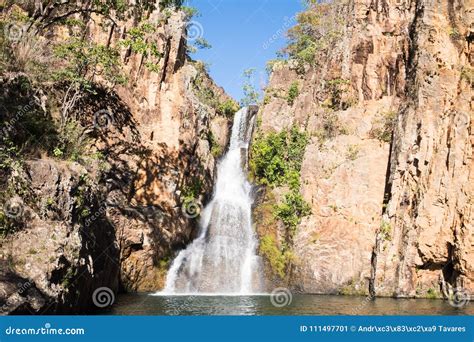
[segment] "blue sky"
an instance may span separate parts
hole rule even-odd
[[[302,9],[302,4],[300,0],[188,0],[187,5],[198,8],[200,16],[193,18],[197,26],[197,30],[202,30],[202,36],[212,45],[212,49],[203,49],[192,55],[194,59],[202,60],[210,64],[210,73],[216,83],[224,88],[228,94],[238,100],[242,98],[242,85],[243,81],[242,74],[245,69],[256,68],[254,83],[256,87],[261,88],[266,81],[265,65],[267,61],[276,57],[276,52],[285,46],[286,40],[285,31],[295,24],[294,15]]]

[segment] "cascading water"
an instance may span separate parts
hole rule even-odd
[[[228,151],[218,166],[217,180],[213,199],[203,210],[200,222],[200,234],[188,247],[180,252],[174,261],[168,273],[165,287],[161,294],[248,294],[261,292],[263,288],[260,258],[256,254],[258,242],[255,233],[252,228],[251,215],[252,198],[251,193],[251,185],[248,181],[244,169],[247,165],[248,149],[255,117],[250,109],[244,108],[235,114],[230,143]]]

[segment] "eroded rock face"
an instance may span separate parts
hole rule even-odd
[[[411,33],[410,54],[407,65],[406,100],[400,110],[394,135],[388,182],[386,218],[392,227],[390,242],[380,242],[375,283],[380,294],[407,296],[417,295],[431,288],[437,292],[448,291],[450,287],[461,287],[470,292],[474,291],[473,204],[473,123],[472,36],[472,3],[455,1],[451,3],[416,3],[416,16],[410,26]]]
[[[119,248],[114,227],[107,218],[103,209],[104,189],[94,186],[92,180],[86,180],[86,176],[90,174],[84,167],[76,163],[61,162],[45,159],[40,159],[27,162],[28,173],[24,180],[29,186],[29,195],[38,198],[33,207],[18,197],[21,207],[17,219],[24,222],[24,226],[16,233],[2,240],[2,259],[3,275],[2,286],[6,286],[1,296],[6,304],[3,312],[22,313],[50,313],[83,312],[93,306],[92,294],[95,289],[105,286],[116,292],[119,284]],[[96,212],[93,218],[85,219],[85,209]],[[18,288],[7,285],[14,282]]]
[[[34,206],[20,196],[29,220],[20,229],[2,242],[2,259],[11,261],[4,281],[13,283],[17,276],[33,284],[40,304],[25,309],[22,301],[15,299],[5,312],[23,311],[69,313],[94,309],[92,295],[95,289],[104,286],[116,293],[119,289],[130,291],[157,291],[163,286],[168,266],[175,252],[184,247],[196,235],[197,219],[186,214],[183,202],[193,192],[196,206],[203,206],[212,192],[216,160],[225,149],[229,138],[230,118],[218,112],[200,92],[203,88],[212,93],[214,101],[222,102],[230,99],[209,77],[202,66],[190,60],[186,54],[186,23],[184,13],[172,10],[166,18],[156,9],[139,20],[146,20],[157,25],[157,32],[152,38],[164,55],[155,72],[145,68],[146,57],[122,48],[121,55],[124,73],[129,77],[127,84],[108,92],[99,87],[95,93],[81,98],[76,105],[81,122],[86,126],[93,126],[94,150],[101,151],[102,159],[82,164],[45,158],[27,161],[23,178],[32,185],[29,194],[34,197]],[[98,17],[90,25],[90,40],[114,45],[129,30],[137,24],[137,18],[119,21],[105,32]],[[5,303],[12,294],[16,298],[17,291],[6,285],[8,293],[0,295]],[[60,39],[64,33],[59,32],[56,39]],[[52,118],[59,113],[50,112]]]
[[[324,59],[314,67],[306,67],[303,72],[294,66],[294,61],[280,62],[274,65],[261,118],[260,135],[297,125],[313,137],[306,149],[301,172],[301,194],[311,206],[311,212],[298,226],[292,242],[296,259],[285,280],[295,289],[303,292],[360,294],[368,292],[369,284],[375,273],[375,290],[378,295],[425,296],[428,291],[460,286],[472,291],[473,264],[472,227],[472,84],[466,76],[468,70],[472,71],[472,15],[467,3],[428,2],[424,1],[387,3],[364,1],[353,1],[339,10],[345,21],[341,38]],[[340,107],[328,109],[329,97],[325,84],[336,79],[341,81]],[[291,105],[287,99],[288,90],[296,79],[301,90]],[[393,135],[379,134],[392,115],[397,123]],[[283,237],[281,224],[273,227],[282,242]],[[273,189],[272,194],[278,200],[281,189]],[[446,282],[440,288],[439,277]],[[372,262],[374,247],[376,259]]]
[[[201,207],[208,199],[203,194],[211,194],[217,155],[212,153],[213,145],[218,144],[223,152],[228,140],[230,122],[228,118],[217,113],[215,109],[204,103],[194,83],[200,81],[202,87],[209,89],[219,101],[230,100],[223,90],[215,85],[203,68],[189,60],[186,54],[186,24],[183,12],[172,13],[172,15],[156,34],[158,45],[167,53],[160,65],[160,72],[152,72],[146,69],[141,56],[132,54],[124,59],[125,71],[132,77],[131,84],[118,89],[117,94],[133,116],[136,132],[125,136],[127,143],[143,151],[143,155],[134,154],[116,147],[117,159],[109,161],[120,169],[124,161],[127,165],[121,171],[126,184],[119,182],[113,186],[109,196],[120,199],[121,205],[106,211],[115,225],[121,247],[121,282],[126,289],[136,291],[155,291],[162,287],[168,264],[176,250],[184,247],[195,236],[196,220],[183,215],[183,198],[188,188],[194,188],[199,184],[200,189],[195,200]],[[108,136],[103,143],[107,146],[121,140],[121,145],[126,146],[118,131],[114,137]],[[117,37],[130,27],[128,23],[121,27],[117,27],[111,36]],[[150,14],[150,21],[160,21],[159,11]],[[140,213],[132,213],[138,207]],[[110,174],[116,178],[117,174]]]

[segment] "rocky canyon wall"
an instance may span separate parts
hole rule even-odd
[[[275,284],[287,284],[297,291],[317,293],[368,294],[370,283],[377,296],[442,296],[458,286],[472,292],[473,271],[472,174],[472,76],[473,3],[468,1],[434,1],[360,1],[338,2],[308,9],[299,22],[312,20],[312,31],[323,30],[335,37],[326,42],[318,38],[316,51],[309,61],[303,54],[272,62],[270,82],[266,89],[257,138],[296,127],[305,132],[308,138],[301,167],[299,192],[311,210],[301,219],[289,240],[284,222],[273,219],[274,204],[282,203],[285,186],[273,186],[261,191],[255,213],[258,235],[274,237],[276,253],[263,252]],[[275,275],[275,254],[286,264],[284,274]],[[317,11],[326,13],[333,25],[331,32],[322,19],[315,20]],[[286,261],[283,252],[289,243],[292,248]]]
[[[103,47],[113,47],[119,50],[120,67],[127,81],[112,88],[100,73],[93,83],[93,90],[78,97],[71,111],[84,131],[74,141],[84,141],[83,155],[62,158],[64,151],[60,149],[49,150],[47,130],[36,136],[24,126],[23,119],[31,116],[37,123],[44,116],[48,128],[57,129],[61,114],[55,102],[56,94],[64,95],[67,90],[62,83],[41,83],[32,81],[27,71],[2,71],[1,83],[2,125],[2,141],[25,141],[24,136],[32,136],[39,141],[34,147],[12,157],[13,166],[2,172],[2,223],[0,291],[0,305],[3,313],[73,313],[94,309],[92,294],[97,288],[107,287],[116,293],[119,289],[131,291],[155,291],[162,287],[168,266],[175,251],[186,245],[195,236],[196,218],[195,212],[207,201],[213,185],[216,160],[227,145],[230,121],[229,114],[219,110],[218,104],[232,101],[208,76],[203,64],[191,60],[187,55],[187,20],[185,12],[172,7],[163,7],[155,0],[150,8],[139,12],[139,4],[129,3],[127,15],[118,17],[112,11],[113,25],[99,15],[73,16],[75,20],[84,20],[86,39]],[[2,19],[6,19],[15,10],[31,18],[48,12],[43,21],[62,15],[61,8],[37,8],[42,5],[37,2],[22,7],[2,5]],[[145,32],[144,42],[158,51],[159,59],[150,64],[152,56],[121,43],[140,30]],[[51,45],[68,39],[73,29],[53,28],[32,35],[36,41]],[[13,48],[17,51],[31,34],[25,30],[23,37]],[[46,59],[51,51],[46,48],[36,53],[44,53]],[[24,82],[29,85],[26,90],[21,89]],[[25,114],[18,114],[23,107]]]

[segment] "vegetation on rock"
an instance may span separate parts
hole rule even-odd
[[[266,235],[260,238],[260,252],[268,261],[273,271],[281,278],[285,278],[287,269],[294,258],[293,253],[289,249],[285,248],[280,248],[272,235]]]
[[[299,90],[298,83],[297,81],[294,81],[290,86],[289,90],[288,88],[287,101],[289,105],[293,105],[294,101],[299,94]]]
[[[309,204],[305,202],[298,190],[292,189],[289,193],[285,194],[283,202],[276,205],[275,210],[275,216],[279,218],[286,226],[290,233],[290,237],[292,237],[298,225],[303,217],[308,216],[311,212],[311,208]]]
[[[294,259],[291,250],[291,242],[296,229],[302,218],[310,214],[311,210],[309,205],[300,194],[300,172],[305,150],[309,140],[309,136],[294,125],[292,128],[278,133],[270,133],[266,135],[257,135],[252,145],[250,164],[250,171],[256,183],[272,187],[289,187],[281,202],[272,204],[272,216],[282,222],[286,229],[286,235],[280,247],[273,236],[269,235],[261,236],[260,253],[266,257],[274,273],[284,278],[288,267]]]
[[[279,133],[270,133],[267,135],[257,135],[254,139],[252,146],[250,165],[250,171],[256,182],[260,184],[272,186],[280,186],[284,184],[288,184],[293,188],[299,187],[299,173],[300,171],[305,149],[309,141],[307,133],[301,131],[295,126],[288,130],[284,130]]]
[[[388,111],[383,113],[372,123],[373,127],[370,132],[371,137],[372,137],[386,143],[390,143],[392,138],[392,134],[395,126],[397,115],[397,111]]]
[[[319,60],[324,60],[323,56],[333,47],[335,42],[341,38],[343,26],[343,19],[338,13],[339,1],[327,2],[322,3],[315,1],[308,1],[308,8],[297,15],[297,24],[289,30],[288,35],[290,41],[288,45],[283,51],[292,59],[296,60],[299,66],[298,70],[302,72],[305,64],[312,65],[316,65]]]
[[[247,106],[258,103],[260,96],[258,92],[255,88],[253,84],[253,80],[256,70],[252,68],[249,69],[245,70],[244,69],[243,76],[244,80],[243,89],[244,97],[241,101],[241,106]]]

